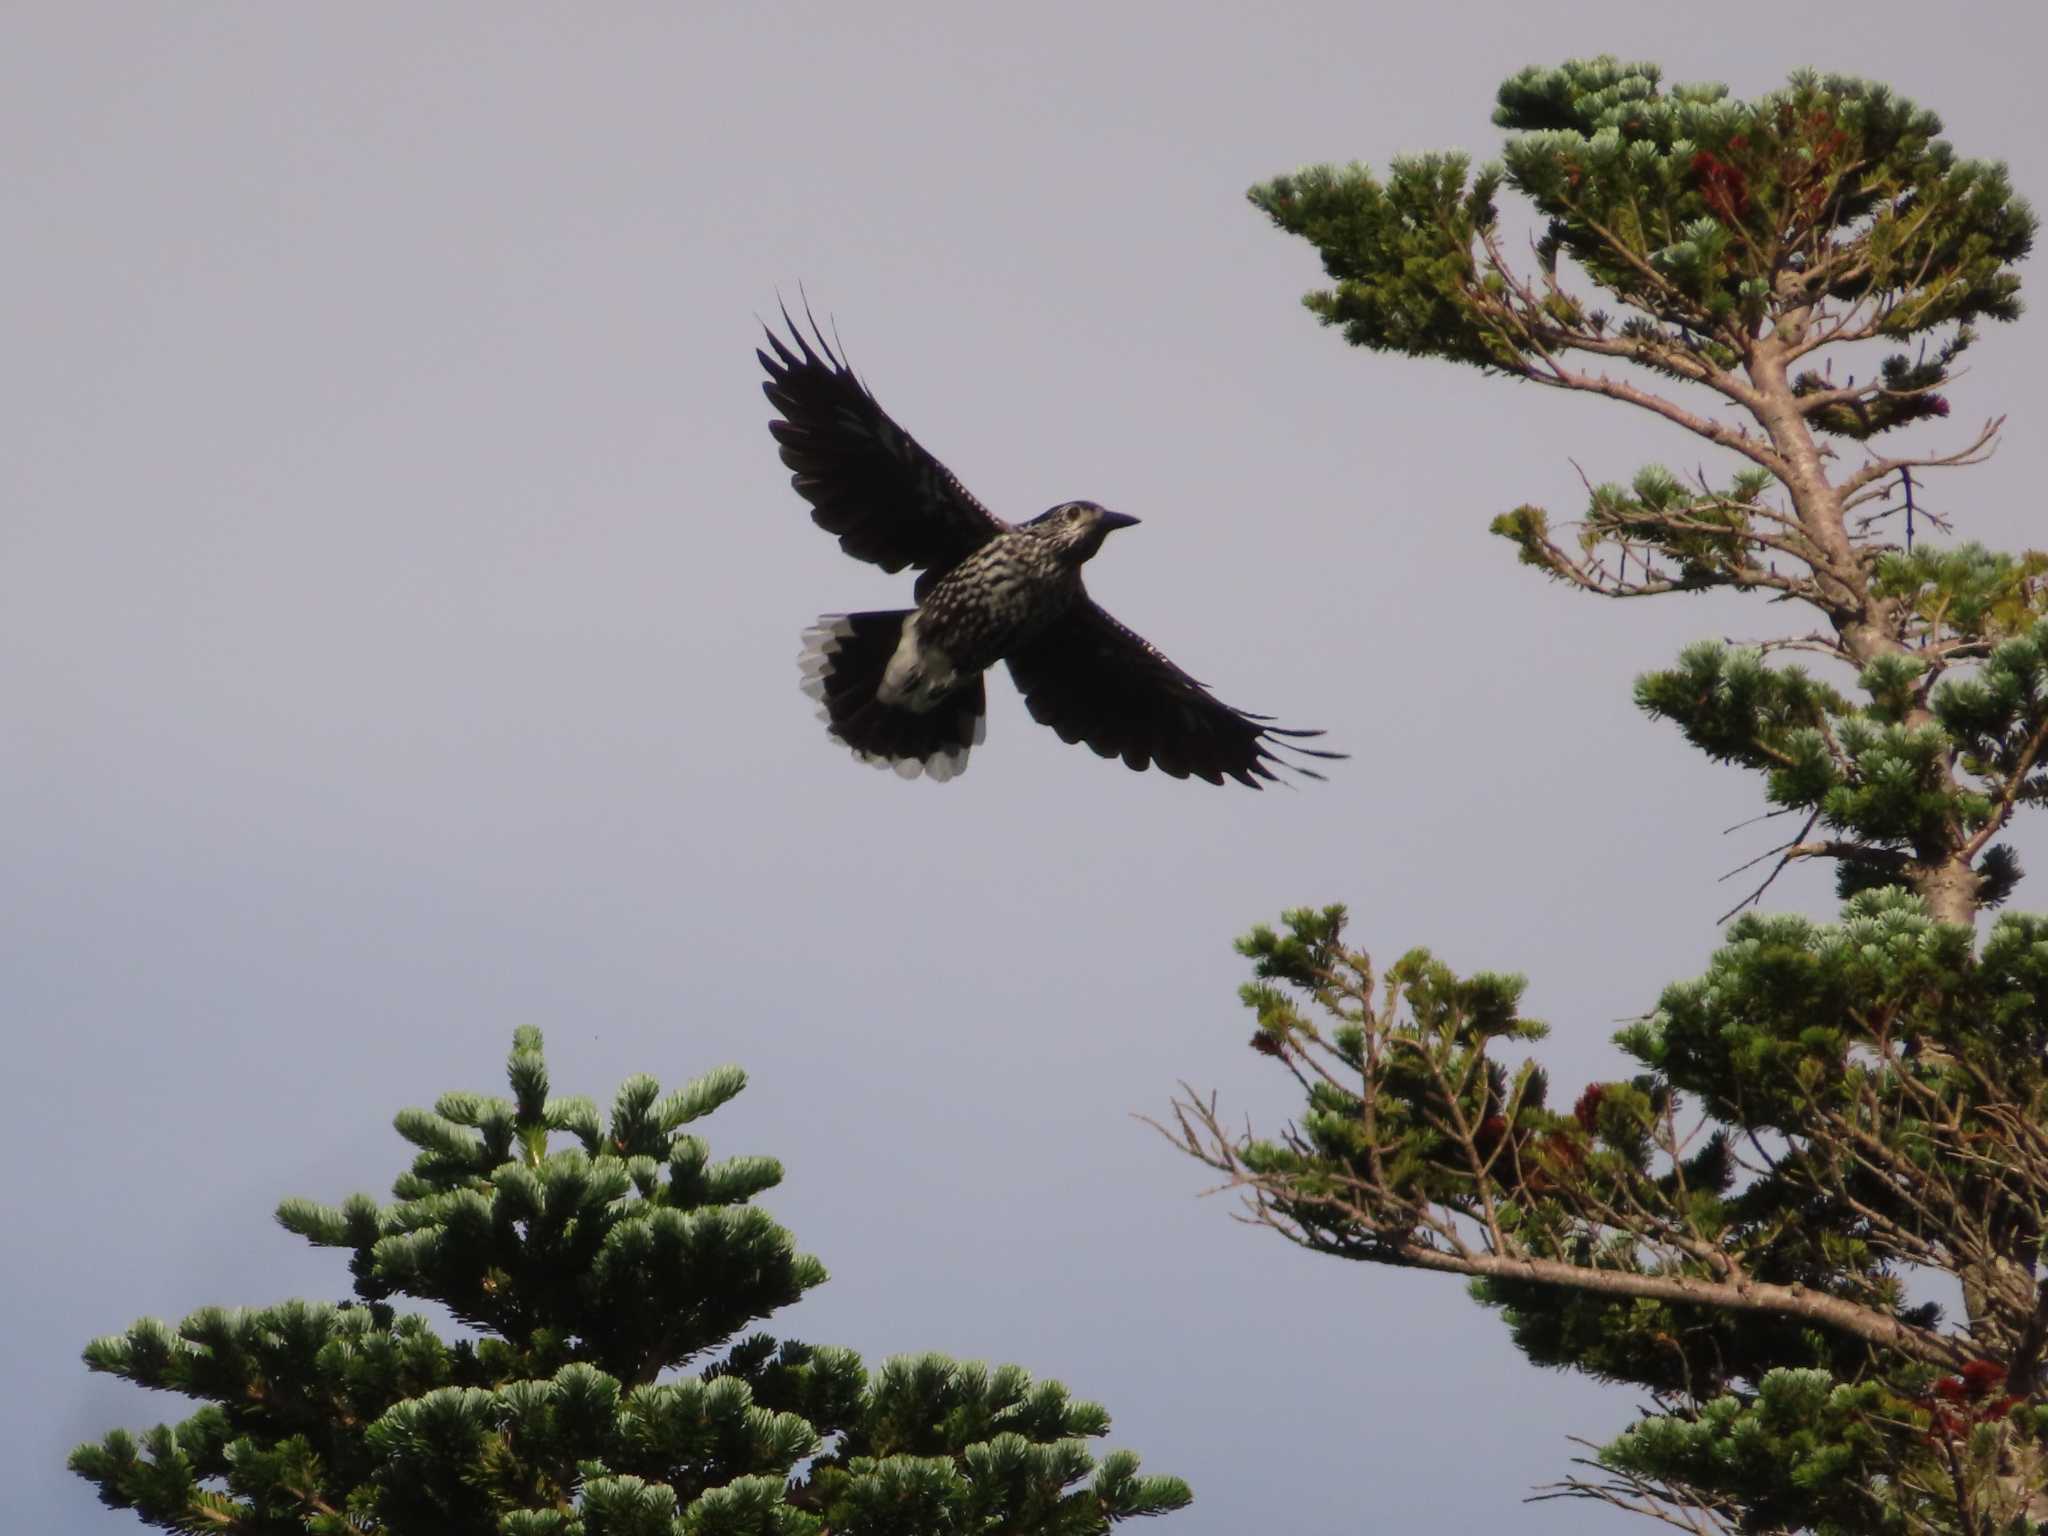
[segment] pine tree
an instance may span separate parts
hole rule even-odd
[[[204,1402],[189,1419],[136,1436],[117,1430],[74,1451],[70,1463],[109,1503],[166,1530],[271,1533],[551,1536],[915,1536],[996,1530],[1076,1536],[1189,1503],[1180,1479],[1141,1476],[1130,1452],[1093,1459],[1083,1443],[1108,1431],[1105,1411],[1013,1366],[991,1368],[931,1354],[893,1358],[872,1374],[850,1350],[734,1334],[823,1282],[826,1270],[751,1200],[780,1181],[780,1165],[765,1156],[715,1161],[690,1126],[743,1089],[744,1074],[726,1066],[666,1095],[645,1075],[621,1086],[607,1122],[587,1097],[552,1097],[538,1030],[516,1032],[507,1099],[460,1091],[397,1116],[396,1128],[418,1151],[387,1206],[361,1194],[336,1207],[287,1198],[276,1218],[312,1244],[349,1251],[354,1300],[197,1311],[174,1328],[150,1319],[86,1348],[88,1367]],[[390,1303],[399,1295],[442,1305],[474,1333],[451,1341]]]
[[[1888,448],[1909,426],[1939,432],[1957,363],[1987,320],[2011,321],[2035,220],[1998,165],[1956,157],[1934,116],[1877,84],[1804,72],[1755,102],[1706,84],[1663,89],[1655,67],[1605,58],[1520,73],[1500,88],[1494,120],[1509,136],[1497,165],[1444,154],[1282,176],[1250,194],[1279,227],[1313,242],[1333,283],[1306,303],[1354,344],[1617,401],[1690,431],[1729,469],[1690,477],[1657,465],[1591,491],[1573,527],[1527,505],[1492,522],[1527,565],[1579,591],[1620,599],[1724,589],[1809,617],[1754,648],[1701,643],[1637,683],[1636,702],[1710,756],[1758,774],[1770,813],[1798,819],[1698,980],[1675,984],[1618,1041],[1642,1070],[1554,1104],[1541,1067],[1508,1054],[1545,1031],[1521,1012],[1521,977],[1455,973],[1420,949],[1381,969],[1345,939],[1343,908],[1300,909],[1244,938],[1256,1049],[1294,1074],[1306,1105],[1280,1136],[1238,1134],[1210,1096],[1177,1100],[1168,1134],[1243,1190],[1253,1217],[1316,1252],[1466,1276],[1530,1358],[1646,1390],[1652,1409],[1554,1492],[1603,1499],[1696,1531],[2009,1532],[2048,1518],[2048,1279],[2048,917],[2001,915],[1978,944],[1973,921],[2015,890],[2019,861],[1997,839],[2018,811],[2048,796],[2048,556],[1938,541],[1951,530],[1915,498],[1921,476],[1982,459],[2000,423],[1922,452]],[[1751,911],[1780,870],[1804,860],[1832,861],[1844,907],[1833,924]],[[1528,200],[1538,225],[1532,262],[1513,264],[1496,200],[1505,188]],[[1929,1275],[1953,1281],[1959,1314],[1911,1299]]]

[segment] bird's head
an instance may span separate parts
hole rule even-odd
[[[1057,505],[1022,525],[1050,544],[1061,562],[1075,567],[1091,558],[1100,548],[1108,534],[1120,528],[1136,525],[1140,520],[1132,516],[1111,511],[1092,501],[1080,500]]]

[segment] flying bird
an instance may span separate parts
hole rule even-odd
[[[810,341],[784,310],[788,341],[769,328],[764,393],[780,414],[769,425],[796,490],[846,553],[891,573],[916,568],[913,609],[825,615],[805,633],[800,660],[804,691],[817,701],[830,734],[866,762],[943,782],[959,774],[986,731],[985,671],[1005,661],[1033,719],[1132,768],[1261,787],[1278,766],[1317,779],[1313,768],[1275,756],[1272,747],[1323,760],[1346,755],[1294,744],[1321,731],[1285,729],[1221,702],[1162,653],[1091,601],[1080,572],[1112,533],[1139,520],[1087,500],[1065,501],[1015,526],[994,515],[884,411],[812,322]]]

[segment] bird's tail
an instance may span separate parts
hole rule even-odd
[[[880,703],[876,694],[912,609],[824,616],[805,633],[800,662],[804,691],[817,701],[830,733],[869,764],[892,767],[902,777],[914,778],[925,772],[940,783],[963,772],[970,749],[985,739],[985,681],[979,673],[921,713]]]

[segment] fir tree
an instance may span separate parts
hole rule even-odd
[[[1343,908],[1300,909],[1246,937],[1255,1048],[1292,1071],[1306,1097],[1300,1119],[1274,1138],[1234,1132],[1212,1096],[1179,1099],[1169,1134],[1244,1191],[1254,1220],[1336,1257],[1467,1276],[1531,1359],[1646,1389],[1654,1408],[1556,1491],[1608,1500],[1692,1530],[2009,1532],[2048,1517],[2048,1281],[2048,917],[2000,916],[1979,945],[1973,920],[2011,895],[2021,871],[1999,834],[2048,790],[2048,556],[1933,541],[1948,528],[1915,499],[1920,476],[1982,459],[2000,423],[1924,449],[1893,448],[1909,426],[1939,432],[1957,362],[1987,320],[2011,320],[2035,220],[1998,165],[1958,158],[1932,115],[1875,83],[1803,72],[1756,102],[1707,84],[1662,89],[1656,68],[1602,59],[1522,72],[1501,87],[1494,121],[1509,134],[1498,165],[1445,154],[1282,176],[1250,194],[1277,225],[1314,243],[1333,282],[1307,305],[1354,344],[1617,401],[1690,431],[1730,468],[1689,478],[1659,465],[1593,488],[1574,527],[1526,505],[1492,523],[1528,565],[1577,590],[1619,599],[1726,588],[1811,617],[1758,647],[1699,644],[1637,683],[1637,702],[1703,752],[1757,774],[1771,812],[1799,819],[1742,910],[1793,861],[1831,860],[1845,905],[1837,923],[1743,913],[1699,980],[1676,984],[1618,1040],[1642,1070],[1555,1103],[1541,1067],[1508,1054],[1545,1028],[1522,1014],[1520,977],[1456,974],[1422,950],[1381,969],[1345,939]],[[1511,263],[1496,200],[1505,188],[1528,199],[1539,225],[1532,263]],[[1959,1315],[1910,1300],[1910,1279],[1951,1278]]]
[[[931,1354],[893,1358],[872,1374],[851,1351],[737,1333],[825,1280],[825,1268],[750,1200],[782,1176],[772,1158],[713,1160],[690,1126],[743,1089],[744,1074],[727,1066],[667,1095],[640,1075],[621,1086],[607,1121],[587,1097],[551,1097],[538,1030],[516,1032],[508,1099],[458,1091],[395,1119],[418,1152],[385,1206],[362,1194],[334,1207],[288,1198],[277,1220],[315,1245],[348,1250],[356,1298],[340,1304],[295,1301],[249,1310],[204,1308],[175,1327],[150,1319],[86,1348],[88,1367],[204,1402],[189,1419],[136,1436],[117,1430],[74,1451],[70,1463],[108,1502],[166,1530],[271,1533],[547,1536],[914,1536],[995,1530],[1077,1536],[1189,1503],[1181,1480],[1142,1476],[1130,1452],[1094,1459],[1083,1443],[1108,1431],[1105,1411],[1011,1365],[992,1369]],[[452,1341],[390,1304],[398,1295],[440,1304],[474,1332]]]

